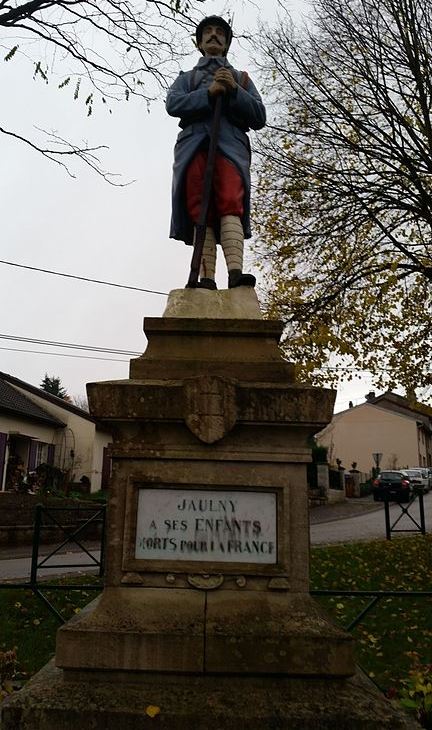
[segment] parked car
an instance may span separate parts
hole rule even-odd
[[[422,466],[421,468],[425,470],[427,472],[429,484],[429,491],[431,491],[432,487],[432,468],[429,466],[425,466],[427,467]]]
[[[430,488],[429,473],[427,468],[416,467],[414,468],[410,468],[405,470],[412,485],[414,489],[420,491],[424,494],[428,492]]]
[[[400,502],[408,502],[413,494],[413,488],[406,470],[388,470],[381,472],[373,482],[373,497],[374,501],[381,501],[386,500]]]

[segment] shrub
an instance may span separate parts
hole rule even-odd
[[[363,483],[360,484],[360,495],[361,497],[369,495],[372,491],[372,482],[373,481],[369,480],[367,482]]]
[[[402,681],[403,687],[400,696],[400,702],[403,707],[415,715],[422,727],[428,730],[432,730],[432,664],[420,664],[418,657],[413,651],[414,659],[413,667],[409,673],[409,678]]]
[[[43,494],[52,492],[61,491],[65,482],[65,472],[49,464],[43,463],[36,468],[36,484],[39,493]]]

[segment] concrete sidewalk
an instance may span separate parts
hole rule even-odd
[[[332,504],[328,504],[310,508],[310,524],[318,524],[341,520],[362,515],[366,513],[373,512],[384,509],[384,503],[373,501],[372,494],[367,497],[359,498],[347,498],[343,501]]]

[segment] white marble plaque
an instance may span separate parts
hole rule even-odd
[[[139,488],[135,559],[272,564],[277,564],[277,498],[275,492],[197,490],[174,488],[155,489],[151,488]]]

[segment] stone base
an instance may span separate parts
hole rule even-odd
[[[212,291],[204,289],[180,289],[172,290],[169,294],[167,304],[163,317],[172,317],[204,319],[249,319],[258,320],[263,318],[255,289],[247,287],[239,287],[231,290],[220,290]]]
[[[328,680],[270,677],[147,675],[126,683],[113,676],[111,681],[95,682],[90,673],[78,673],[74,681],[65,681],[61,672],[50,663],[29,682],[24,689],[4,702],[2,713],[2,730],[141,730],[149,727],[165,730],[310,730],[413,730],[419,726],[383,697],[379,691],[360,673],[350,679]],[[155,708],[161,711],[154,716]]]
[[[247,591],[243,593],[221,590],[210,592],[171,589],[105,588],[103,595],[62,627],[57,633],[56,665],[71,672],[79,669],[144,672],[170,672],[244,674],[263,674],[326,677],[351,676],[355,671],[352,636],[329,622],[317,603],[308,596],[266,591]]]

